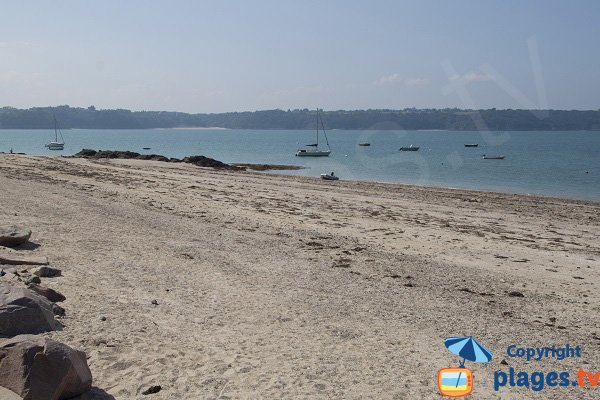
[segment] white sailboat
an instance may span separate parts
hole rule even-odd
[[[64,144],[65,146],[64,139],[62,133],[58,127],[57,121],[55,115],[54,118],[54,122],[55,140],[50,142],[44,145],[50,150],[64,150]],[[60,134],[60,142],[58,138],[58,137]]]
[[[319,114],[319,110],[317,107],[317,124],[316,139],[316,143],[312,144],[305,145],[306,148],[300,149],[296,152],[296,156],[308,157],[322,157],[329,156],[331,152],[328,141],[325,131],[324,126]],[[319,123],[320,123],[326,142],[327,150],[319,149]]]

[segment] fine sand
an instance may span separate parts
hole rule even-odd
[[[538,393],[526,388],[505,388],[496,394],[493,389],[493,371],[569,371],[574,375],[580,367],[600,372],[599,290],[600,269],[600,203],[479,192],[357,182],[325,182],[318,179],[204,169],[189,165],[146,161],[65,159],[1,154],[0,159],[0,223],[28,225],[33,231],[32,243],[18,253],[48,257],[52,265],[63,270],[63,277],[43,280],[66,296],[64,330],[46,335],[87,352],[99,398],[189,399],[222,398],[438,399],[437,370],[458,365],[458,359],[443,346],[446,336],[472,335],[494,352],[493,362],[485,364],[466,363],[475,375],[474,399],[599,398],[600,388],[547,388]],[[506,356],[507,346],[562,346],[567,343],[581,346],[582,358],[528,362]],[[162,385],[160,393],[142,397],[141,392],[153,385]]]

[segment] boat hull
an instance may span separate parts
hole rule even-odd
[[[398,150],[403,151],[418,151],[419,149],[419,147],[402,147]]]
[[[331,151],[303,151],[301,150],[296,153],[296,156],[303,157],[326,157],[330,155]]]
[[[46,147],[50,150],[64,150],[64,143],[51,142],[51,143],[46,144],[45,147]]]

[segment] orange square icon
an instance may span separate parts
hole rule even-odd
[[[473,387],[473,378],[472,371],[466,368],[445,368],[438,371],[438,385],[441,395],[449,397],[462,397],[471,394]]]

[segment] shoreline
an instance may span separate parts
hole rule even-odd
[[[504,191],[477,189],[465,187],[449,186],[422,185],[407,183],[384,181],[352,179],[339,178],[341,179],[330,184],[335,185],[340,182],[352,182],[366,184],[376,184],[393,187],[413,189],[451,191],[478,194],[485,194],[512,197],[516,196],[531,199],[543,199],[559,201],[563,201],[581,203],[600,204],[600,200],[583,198],[562,197],[555,195],[549,195],[537,193],[527,193]],[[311,176],[288,174],[281,173],[277,170],[271,170],[264,173],[266,175],[312,179],[319,181],[321,179],[317,176]],[[247,171],[260,173],[262,171]]]
[[[571,197],[563,197],[555,194],[533,193],[516,192],[510,191],[488,190],[456,186],[420,185],[416,184],[385,181],[350,179],[340,178],[344,182],[375,183],[385,185],[396,185],[404,187],[410,187],[430,189],[443,189],[461,191],[469,191],[477,193],[484,193],[513,196],[521,196],[529,198],[538,198],[571,201],[594,203],[600,203],[600,199]],[[312,176],[289,174],[281,173],[281,171],[295,171],[299,170],[310,169],[310,167],[295,165],[265,164],[237,162],[227,163],[233,167],[237,166],[248,167],[249,172],[256,172],[265,175],[269,175],[285,177],[298,177],[320,179],[318,176]],[[0,155],[12,155],[38,157],[59,158],[71,158],[75,155],[65,156],[67,155],[37,155],[21,153],[12,153],[0,152]],[[271,166],[274,168],[267,168]]]

